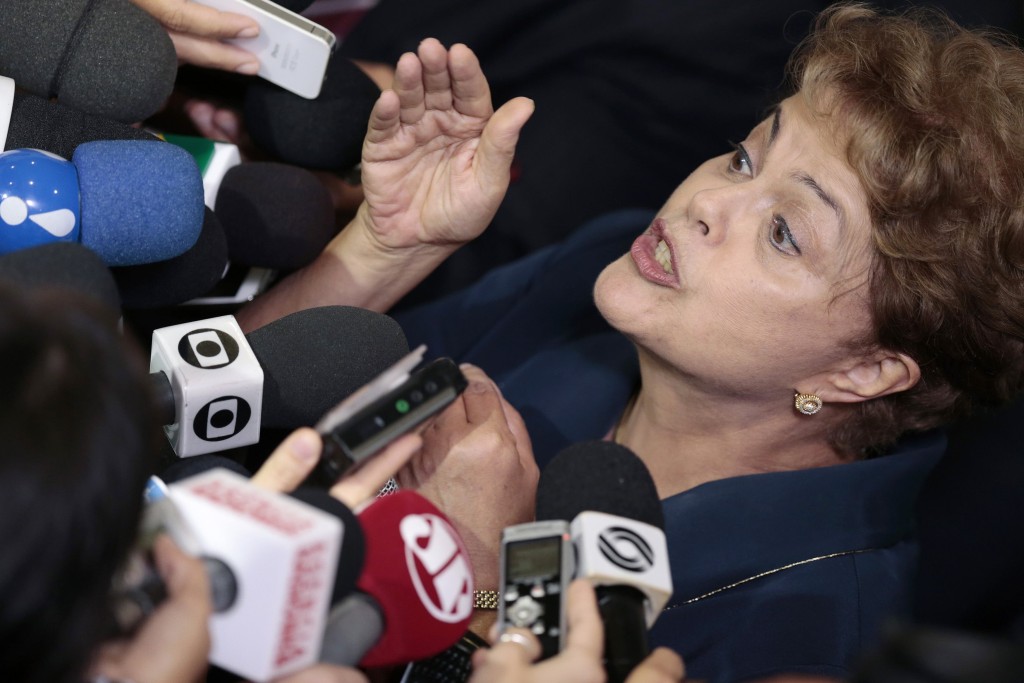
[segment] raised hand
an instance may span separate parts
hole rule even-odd
[[[373,234],[385,247],[400,248],[428,244],[457,246],[479,235],[491,220],[507,189],[511,164],[519,132],[533,111],[533,101],[516,97],[494,112],[488,85],[475,55],[466,45],[456,44],[447,51],[439,41],[430,37],[421,43],[416,54],[406,52],[397,63],[392,89],[383,91],[373,110],[363,148],[362,177],[366,200],[360,212]]]

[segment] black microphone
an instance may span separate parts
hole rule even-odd
[[[99,256],[90,249],[78,243],[64,242],[54,242],[0,255],[0,279],[20,289],[38,289],[55,287],[91,296],[115,312],[120,312],[121,302],[117,287],[109,269]]]
[[[409,353],[408,344],[399,325],[388,316],[356,307],[331,306],[302,310],[279,319],[242,337],[230,315],[154,330],[150,370],[159,415],[179,456],[190,456],[257,443],[262,427],[289,429],[316,423],[329,409]],[[256,384],[246,384],[254,366],[261,376]]]
[[[222,278],[229,264],[227,241],[221,224],[211,209],[204,207],[204,216],[201,230],[195,244],[183,253],[173,258],[153,263],[110,268],[125,308],[138,310],[157,308],[176,305],[207,294]]]
[[[572,520],[571,529],[577,562],[576,577],[589,579],[594,585],[605,630],[605,666],[610,683],[621,683],[649,652],[647,632],[672,594],[672,586],[664,528],[664,515],[653,479],[643,462],[627,448],[610,441],[589,441],[569,446],[558,454],[541,472],[536,499],[538,520]]]
[[[252,140],[266,152],[285,162],[308,168],[346,174],[359,163],[370,112],[380,94],[380,89],[365,73],[349,60],[336,54],[330,58],[320,94],[316,99],[308,100],[265,82],[253,82],[246,91],[243,113],[246,126]]]
[[[5,0],[0,28],[0,73],[14,79],[18,86],[45,98],[55,98],[63,104],[94,114],[125,122],[141,122],[161,109],[173,89],[177,68],[175,49],[167,33],[153,17],[127,0]]]
[[[231,263],[281,270],[294,270],[306,265],[315,259],[338,231],[330,194],[322,182],[306,169],[274,162],[247,162],[231,167],[221,180],[214,209],[224,229]]]
[[[9,116],[9,126],[6,143],[0,140],[0,145],[5,149],[15,149],[26,148],[39,149],[70,159],[79,144],[100,140],[155,140],[154,136],[144,130],[116,121],[84,112],[31,94],[16,91],[13,95],[12,107],[7,113],[0,106],[0,117]]]

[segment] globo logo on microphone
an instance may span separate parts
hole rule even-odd
[[[438,621],[456,623],[469,617],[472,611],[472,571],[458,540],[457,534],[447,521],[437,514],[408,514],[400,523],[399,531],[404,544],[407,567],[418,597],[425,608]]]
[[[56,241],[80,242],[80,210],[78,173],[74,164],[58,156],[45,151],[30,149],[18,149],[0,153],[0,252],[10,252]]]
[[[177,455],[181,457],[203,454],[256,443],[259,439],[264,375],[258,361],[236,321],[231,315],[162,328],[154,331],[150,367],[152,372],[161,372],[169,379],[175,399],[175,424],[165,426],[165,431]]]
[[[239,352],[239,344],[231,335],[221,330],[209,328],[203,328],[191,332],[183,336],[178,346],[179,353],[183,360],[195,367],[207,369],[215,369],[227,366],[237,359]]]

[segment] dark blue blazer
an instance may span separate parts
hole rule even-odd
[[[889,456],[825,468],[744,476],[710,482],[663,500],[675,595],[650,632],[652,645],[668,645],[684,656],[689,677],[715,682],[740,681],[781,672],[803,672],[842,676],[848,673],[860,652],[874,641],[885,618],[906,613],[917,551],[913,536],[914,504],[920,485],[944,449],[944,437],[932,435],[910,440]],[[605,322],[592,303],[592,286],[603,267],[623,254],[653,216],[647,211],[623,211],[600,218],[575,233],[567,241],[492,272],[470,288],[423,307],[396,315],[412,344],[427,343],[429,357],[444,355],[480,366],[499,384],[506,399],[520,411],[529,429],[538,463],[542,467],[566,445],[607,435],[639,381],[634,346]]]

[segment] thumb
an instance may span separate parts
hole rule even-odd
[[[533,100],[523,97],[517,97],[502,105],[491,117],[482,132],[475,160],[476,170],[483,186],[496,185],[504,188],[508,184],[509,171],[521,130],[536,108]]]

